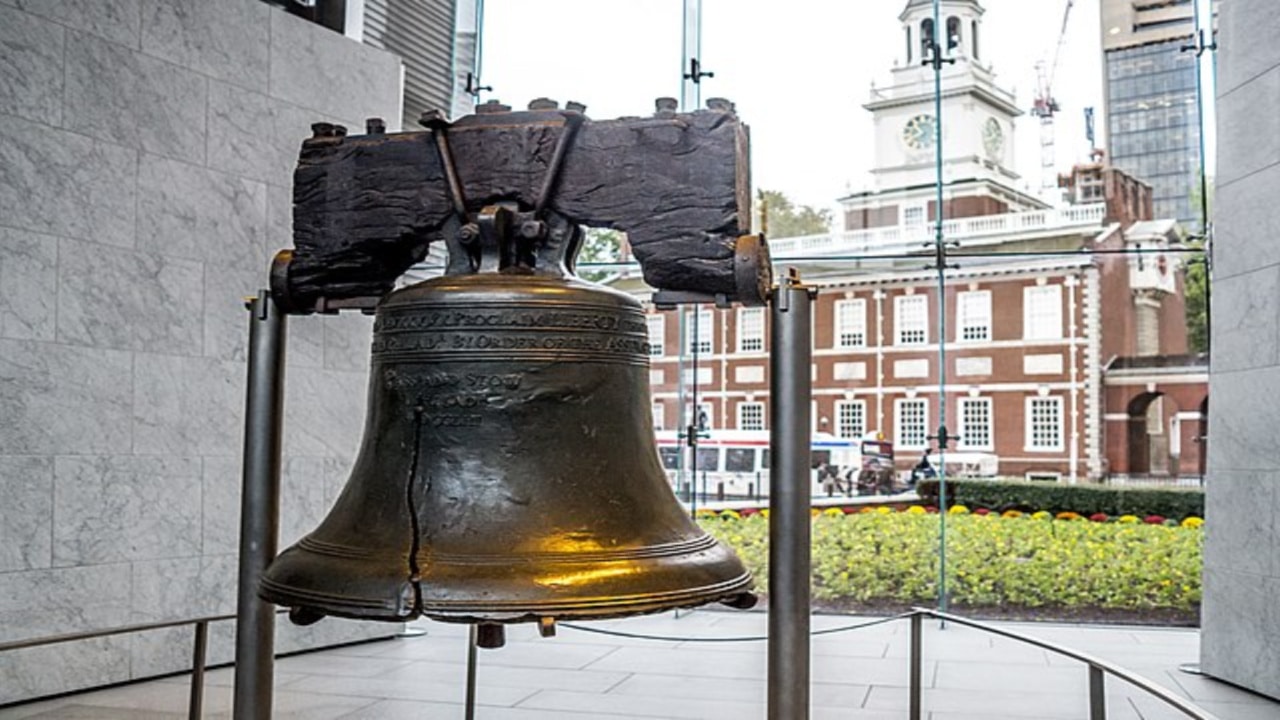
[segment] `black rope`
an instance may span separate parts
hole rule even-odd
[[[687,637],[643,634],[589,627],[570,623],[557,623],[557,627],[561,627],[588,633],[635,639],[676,642],[700,642],[709,643],[754,642],[768,640],[768,635],[752,636],[704,637]],[[835,634],[864,628],[908,618],[916,613],[907,612],[888,617],[856,624],[820,630],[811,631],[810,636]]]

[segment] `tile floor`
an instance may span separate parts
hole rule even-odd
[[[539,638],[531,626],[512,627],[506,648],[479,651],[478,720],[525,720],[638,718],[743,720],[765,717],[766,643],[628,639],[561,627],[556,638]],[[275,717],[307,719],[463,719],[466,636],[465,627],[426,622],[424,636],[360,644],[283,658],[276,665]],[[924,706],[928,720],[1087,719],[1086,669],[1078,662],[981,631],[925,621]],[[1223,720],[1280,720],[1280,704],[1220,682],[1178,671],[1178,665],[1198,660],[1197,630],[1001,622],[1000,626],[1062,644],[1123,666],[1187,698]],[[815,636],[812,647],[812,715],[813,719],[900,720],[908,713],[908,622],[898,621],[855,631]],[[178,676],[0,709],[0,719],[81,720],[164,720],[185,718],[188,677]],[[765,614],[705,610],[591,624],[587,627],[684,638],[762,636],[768,623]],[[1117,720],[1163,720],[1186,717],[1124,682],[1107,680],[1108,717]],[[209,671],[205,718],[229,718],[231,671],[225,668]],[[814,629],[834,628],[861,621],[842,616],[815,616]]]

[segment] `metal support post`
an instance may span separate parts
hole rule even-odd
[[[811,422],[811,304],[817,290],[804,286],[794,268],[782,277],[772,296],[770,421],[772,456],[770,472],[769,561],[768,720],[805,720],[809,717],[810,691],[810,600],[811,532],[809,478]]]
[[[909,720],[921,720],[922,714],[922,667],[923,657],[922,652],[923,614],[917,613],[910,616],[909,695]]]
[[[259,579],[266,566],[276,556],[278,536],[286,316],[272,300],[268,291],[264,290],[249,302],[250,322],[238,581],[233,716],[234,720],[267,720],[272,716],[275,614],[273,607],[256,596]]]
[[[474,623],[469,625],[467,658],[466,665],[466,683],[464,716],[465,720],[475,720],[476,694],[478,625]]]
[[[1089,712],[1089,720],[1106,720],[1107,715],[1106,708],[1105,685],[1105,677],[1103,669],[1091,663],[1088,668]]]
[[[208,621],[200,621],[195,624],[193,647],[192,674],[189,701],[189,720],[200,720],[203,714],[203,699],[204,693],[208,635]]]

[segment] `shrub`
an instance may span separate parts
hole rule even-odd
[[[948,517],[949,597],[958,604],[1034,608],[1038,607],[1143,609],[1154,608],[1193,609],[1200,599],[1202,530],[1158,525],[1075,522],[1027,522],[992,520],[971,514]],[[938,517],[901,512],[818,517],[812,524],[813,598],[869,603],[930,603],[936,598]],[[753,517],[731,522],[704,520],[702,527],[734,548],[757,576],[757,587],[767,587],[768,525],[764,519]]]
[[[1073,512],[1086,516],[1102,513],[1109,516],[1130,515],[1141,517],[1156,515],[1180,520],[1191,516],[1204,517],[1204,492],[1199,489],[1175,489],[999,480],[947,479],[947,505],[962,504],[968,507],[986,507],[998,511],[1016,509],[1024,511],[1045,510],[1052,513]],[[938,479],[925,479],[918,482],[917,491],[923,503],[940,505]]]

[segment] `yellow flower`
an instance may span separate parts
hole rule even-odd
[[[948,510],[948,514],[959,515],[968,514],[969,510],[966,506],[962,505],[954,505]]]
[[[920,506],[911,506],[905,511],[909,514],[917,515],[922,514],[926,514],[926,510]]]
[[[1003,512],[1001,516],[1005,518],[1020,518],[1024,515],[1022,512],[1014,509],[1010,509]]]
[[[894,511],[892,509],[886,506],[881,506],[876,508],[875,512],[879,514],[890,514]]]
[[[1031,517],[1038,520],[1045,520],[1052,519],[1052,514],[1046,511],[1038,511],[1032,514]]]
[[[1185,528],[1199,528],[1204,525],[1204,520],[1201,518],[1192,516],[1185,519],[1181,522],[1181,526]]]
[[[1120,523],[1131,524],[1139,523],[1139,518],[1133,515],[1123,515],[1116,521]]]
[[[741,516],[737,511],[730,509],[726,509],[719,514],[722,519],[739,519]]]
[[[844,511],[838,507],[830,507],[822,511],[824,515],[834,517],[841,517],[844,515]]]

